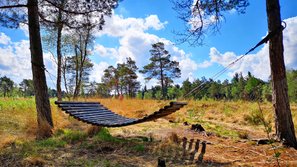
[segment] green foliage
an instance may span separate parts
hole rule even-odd
[[[194,122],[201,121],[203,116],[205,115],[205,110],[201,109],[198,110],[197,108],[191,108],[187,110],[187,115],[189,116],[187,116],[189,120],[187,121],[191,122]]]
[[[182,86],[182,94],[185,95],[189,93],[192,89],[192,83],[189,81],[189,77],[187,80],[183,81]]]
[[[64,141],[58,138],[47,138],[49,139],[41,140],[36,142],[36,146],[39,147],[54,148],[63,147],[67,144],[66,141]]]
[[[157,90],[159,91],[156,91],[155,96],[156,99],[161,100],[163,98],[161,90]]]
[[[167,90],[167,97],[170,99],[175,99],[181,97],[182,92],[179,86],[180,85],[176,85],[174,86],[170,86]]]
[[[21,149],[20,148],[20,153],[23,157],[34,156],[39,155],[39,152],[42,150],[53,150],[58,148],[62,148],[66,146],[67,142],[63,140],[60,138],[54,137],[43,140],[38,140],[29,142],[19,143],[18,144]]]
[[[138,152],[144,152],[145,150],[145,146],[142,144],[138,144],[133,147],[131,148],[134,150]]]
[[[235,130],[229,129],[224,126],[223,126],[216,124],[207,122],[203,122],[203,127],[204,127],[206,131],[214,132],[217,136],[229,137],[234,138],[238,138],[239,136],[239,132]]]
[[[22,157],[26,157],[34,155],[38,155],[38,148],[37,148],[35,143],[25,142],[26,143],[21,143],[19,144],[21,148],[20,151],[20,153]]]
[[[193,119],[196,115],[196,111],[192,109],[188,110],[187,111],[188,115],[190,119]]]
[[[263,120],[261,113],[260,114],[259,110],[252,110],[249,115],[244,115],[244,120],[250,124],[253,125],[261,125],[263,124],[262,120]]]
[[[23,79],[23,81],[19,84],[21,92],[22,92],[24,97],[31,96],[35,95],[34,94],[34,89],[33,80],[29,79]]]
[[[144,99],[153,99],[153,92],[152,91],[148,91],[144,93]]]
[[[262,85],[262,98],[263,100],[271,102],[272,100],[272,90],[270,84],[266,84]]]
[[[288,94],[291,101],[297,102],[297,70],[289,70],[288,72],[287,70],[287,74],[288,90]]]
[[[130,97],[135,97],[136,93],[139,89],[140,88],[140,84],[137,80],[138,77],[136,73],[138,69],[137,65],[136,67],[136,62],[129,57],[127,59],[125,63],[118,63],[116,68],[112,66],[110,66],[106,69],[104,70],[104,74],[102,78],[102,81],[105,86],[110,90],[114,90],[117,95],[126,95]]]
[[[119,139],[112,136],[109,132],[107,128],[101,128],[101,129],[94,137],[96,141],[100,142],[104,141],[105,142],[119,142],[123,141]]]
[[[74,130],[70,130],[66,129],[65,131],[64,129],[64,132],[62,136],[62,140],[66,141],[67,143],[71,143],[71,144],[83,141],[84,140],[87,138],[87,134],[83,132]]]
[[[7,97],[5,96],[10,96],[8,97],[12,96],[13,86],[14,88],[14,82],[9,78],[5,76],[4,77],[0,77],[0,93],[2,93],[2,96]]]

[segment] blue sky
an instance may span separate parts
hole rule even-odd
[[[106,18],[106,25],[102,31],[96,33],[96,40],[91,58],[94,64],[94,68],[91,74],[90,79],[100,82],[103,70],[110,65],[114,66],[118,63],[124,61],[126,57],[131,57],[136,60],[137,64],[140,69],[149,62],[149,49],[151,49],[151,44],[161,41],[166,44],[166,48],[171,54],[173,59],[179,61],[182,71],[182,78],[174,81],[180,83],[187,78],[191,80],[204,76],[208,79],[225,66],[252,47],[262,38],[267,34],[267,23],[265,1],[254,0],[250,0],[250,5],[247,9],[246,14],[239,15],[235,12],[226,13],[224,22],[222,22],[220,33],[215,35],[207,34],[205,41],[205,45],[200,47],[191,47],[187,44],[175,45],[176,37],[173,31],[182,31],[184,23],[179,20],[175,11],[172,9],[173,5],[169,0],[122,0],[111,18]],[[0,76],[7,76],[18,82],[25,78],[31,78],[29,46],[26,26],[22,26],[20,30],[12,30],[0,27]],[[280,0],[282,20],[286,20],[288,26],[284,31],[285,61],[288,68],[297,68],[297,1],[293,0]],[[266,80],[270,75],[267,45],[263,45],[252,53],[248,55],[218,79],[229,79],[236,72],[241,72],[245,75],[249,71],[257,77]],[[54,75],[56,66],[53,62],[52,56],[48,53],[44,52],[46,68]],[[154,79],[148,83],[144,83],[143,76],[140,74],[139,80],[143,84],[154,85],[158,82]],[[53,82],[47,76],[49,86],[54,87]]]

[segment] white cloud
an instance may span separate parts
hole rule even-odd
[[[108,68],[109,64],[105,62],[102,62],[98,63],[92,62],[94,63],[93,70],[91,72],[89,77],[90,81],[94,81],[98,83],[102,82],[101,81],[101,79],[104,74],[104,70]]]
[[[106,35],[112,36],[115,37],[120,37],[124,36],[128,33],[138,32],[142,32],[147,30],[150,29],[158,30],[163,29],[167,22],[162,23],[159,19],[157,15],[151,15],[145,18],[146,19],[140,18],[131,18],[133,17],[125,18],[120,15],[113,14],[111,17],[105,17],[105,26],[104,26],[102,31],[98,31],[96,34],[97,36]]]
[[[27,40],[22,40],[18,42],[11,42],[1,47],[0,48],[0,75],[2,76],[6,76],[12,79],[14,82],[19,83],[24,79],[32,79],[31,61],[31,57],[29,48],[29,41]],[[45,52],[44,57],[44,61],[46,69],[54,76],[51,76],[54,82],[56,80],[55,76],[56,72],[56,64],[55,64],[51,55]],[[54,87],[55,83],[52,82],[48,74],[49,73],[46,73],[47,77],[47,82],[50,87]]]
[[[288,68],[292,68],[297,69],[297,31],[297,17],[293,17],[293,18],[286,19],[285,21],[287,25],[286,29],[284,31],[284,49],[285,61]]]
[[[0,47],[0,73],[2,76],[6,76],[12,79],[17,82],[21,82],[22,79],[28,78],[32,78],[31,70],[30,56],[29,47],[29,43],[27,40],[23,40],[23,41],[12,43],[9,45],[5,45],[4,47]]]
[[[10,43],[11,41],[10,37],[1,32],[0,35],[0,44],[6,45]]]
[[[99,55],[101,57],[108,57],[114,59],[117,57],[118,57],[118,51],[114,48],[109,48],[102,46],[104,45],[96,44],[94,48],[94,54]]]
[[[146,19],[145,17],[145,22],[144,24],[146,28],[147,29],[151,27],[155,29],[155,30],[159,30],[163,29],[166,24],[168,23],[167,21],[163,23],[160,23],[160,21],[157,15],[152,15],[148,16]]]
[[[246,76],[249,70],[253,75],[266,81],[270,75],[270,68],[269,57],[268,44],[264,44],[264,45],[258,52],[254,54],[250,54],[246,55],[243,59],[235,63],[230,69],[229,76],[231,77],[236,73],[242,72]],[[293,17],[285,20],[287,24],[287,28],[283,31],[283,35],[284,53],[286,67],[289,69],[291,68],[296,69],[297,67],[297,28],[296,30],[297,24],[297,17]],[[240,57],[232,52],[221,53],[214,47],[210,49],[209,57],[210,55],[210,60],[205,63],[216,63],[221,65],[225,67],[227,66],[236,59]]]
[[[204,61],[203,62],[198,64],[198,68],[206,68],[211,66],[212,64],[212,63],[206,60]]]
[[[26,37],[29,37],[29,33],[28,26],[27,24],[20,23],[20,29],[22,30]]]

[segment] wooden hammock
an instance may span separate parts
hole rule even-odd
[[[170,104],[159,110],[149,115],[139,119],[129,118],[119,115],[113,112],[98,102],[72,102],[60,101],[56,101],[55,104],[57,104],[60,108],[71,116],[83,122],[94,125],[98,126],[111,127],[119,127],[124,126],[141,123],[154,120],[162,117],[166,116],[175,112],[187,104],[186,102],[170,102]]]

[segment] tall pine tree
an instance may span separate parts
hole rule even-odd
[[[172,79],[175,78],[179,78],[181,74],[181,70],[179,68],[179,62],[170,60],[171,55],[169,53],[164,47],[164,43],[160,42],[159,42],[152,45],[152,49],[150,50],[151,56],[150,60],[151,62],[147,65],[142,68],[144,69],[139,72],[146,74],[146,80],[151,80],[149,79],[155,78],[159,80],[161,85],[162,93],[162,98],[165,99],[166,97],[166,91],[168,78]]]

